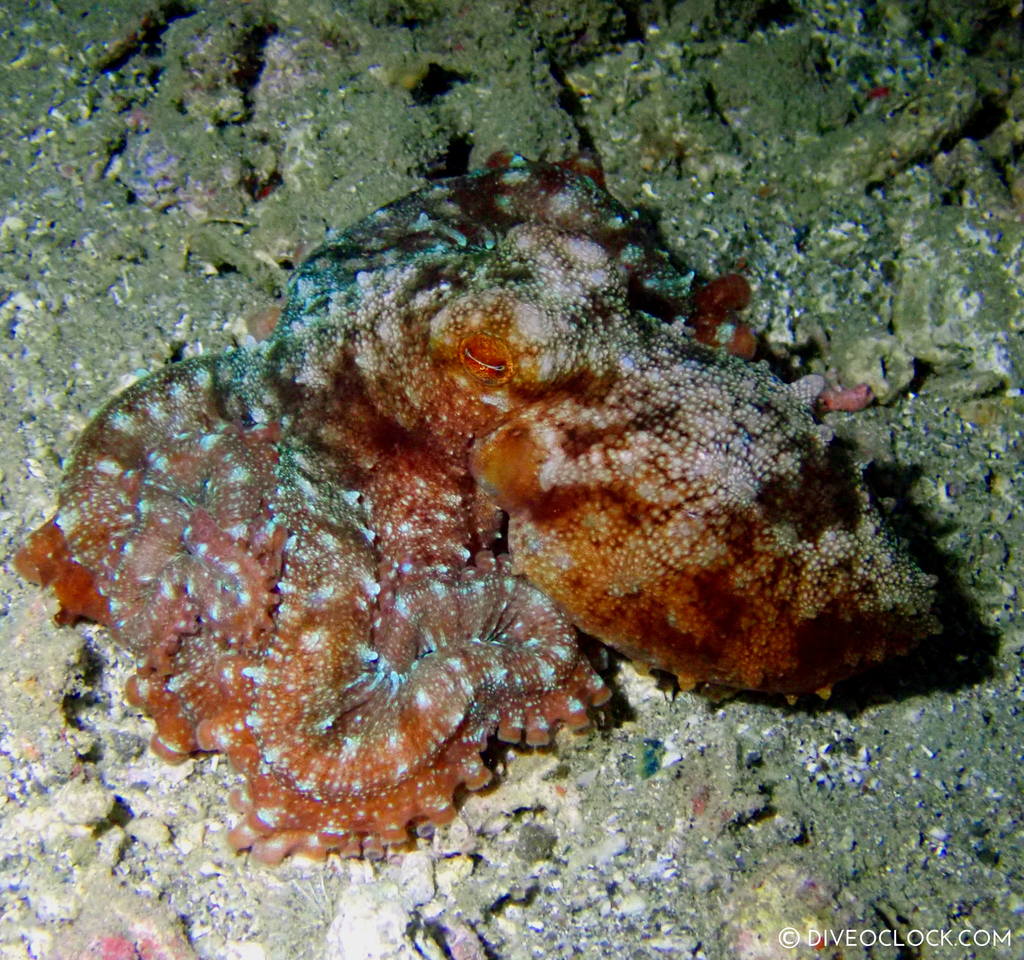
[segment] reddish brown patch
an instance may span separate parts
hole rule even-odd
[[[694,331],[698,341],[713,346],[723,347],[729,352],[744,359],[751,359],[756,351],[756,337],[747,325],[736,322],[735,313],[746,308],[751,301],[751,289],[746,279],[737,273],[729,273],[718,277],[696,291],[694,298],[694,312],[687,322]],[[721,329],[727,323],[732,325],[728,332]]]
[[[246,316],[246,330],[257,340],[265,340],[273,333],[283,309],[283,300]]]
[[[698,312],[710,314],[742,309],[749,305],[751,298],[751,289],[746,279],[737,273],[729,273],[716,278],[698,290],[695,296],[695,305]]]
[[[553,162],[552,166],[564,170],[578,176],[585,176],[589,178],[602,189],[606,188],[604,172],[597,155],[589,151],[581,151],[562,160]],[[502,170],[509,168],[516,160],[517,155],[507,150],[493,152],[485,161],[484,166],[489,169]]]
[[[52,587],[61,607],[55,619],[58,624],[70,624],[81,618],[89,619],[106,625],[110,624],[110,611],[106,600],[98,591],[94,575],[71,557],[67,541],[54,518],[30,534],[24,546],[14,555],[14,566],[19,575],[39,585]]]
[[[474,450],[470,467],[474,477],[494,494],[503,509],[511,511],[528,510],[532,504],[539,502],[540,492],[537,482],[538,467],[541,454],[537,449],[530,431],[524,427],[516,427],[506,430],[498,439],[491,439],[483,446],[479,446]]]
[[[485,161],[484,166],[489,169],[502,170],[508,168],[512,163],[516,156],[513,152],[506,150],[492,152]]]
[[[597,154],[587,151],[580,152],[554,164],[575,174],[588,177],[602,189],[606,189],[606,182],[604,172]]]
[[[874,400],[874,395],[869,385],[864,382],[854,387],[849,388],[837,387],[825,389],[817,398],[817,402],[821,410],[827,412],[835,411],[848,412],[857,412],[866,408]]]

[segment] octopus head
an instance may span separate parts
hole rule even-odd
[[[626,323],[626,275],[612,262],[604,248],[590,240],[539,224],[524,224],[511,229],[489,256],[486,267],[476,272],[474,283],[447,301],[432,317],[429,330],[431,358],[454,391],[479,400],[493,410],[505,413],[557,392],[578,391],[582,383],[606,378],[616,369],[619,352],[636,338],[632,325]]]

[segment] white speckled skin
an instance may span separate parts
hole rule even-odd
[[[155,718],[155,747],[170,759],[196,749],[224,751],[247,779],[235,802],[245,816],[232,841],[271,862],[289,853],[368,852],[451,817],[454,791],[489,780],[479,756],[490,735],[545,743],[553,724],[582,725],[608,692],[579,649],[577,627],[682,679],[796,694],[818,690],[909,645],[931,629],[931,582],[887,535],[858,477],[831,448],[810,407],[822,384],[809,379],[789,388],[767,370],[697,342],[686,330],[690,286],[632,217],[592,181],[566,168],[511,160],[509,165],[441,183],[379,211],[319,250],[296,272],[279,326],[269,341],[180,363],[141,381],[105,407],[83,435],[64,481],[57,516],[31,539],[18,561],[25,574],[54,586],[69,618],[86,614],[102,621],[142,662],[128,694]]]

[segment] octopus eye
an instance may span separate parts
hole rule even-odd
[[[478,380],[487,385],[495,385],[505,383],[512,377],[513,371],[511,351],[507,343],[501,339],[486,333],[476,332],[464,338],[460,344],[459,355],[463,366]]]

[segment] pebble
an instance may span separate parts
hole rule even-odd
[[[71,825],[91,825],[102,821],[109,815],[114,803],[113,795],[97,781],[79,780],[71,781],[57,791],[53,805],[60,819],[65,823]]]

